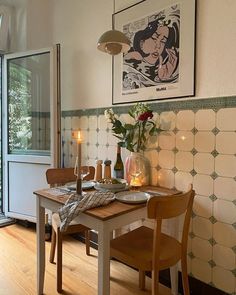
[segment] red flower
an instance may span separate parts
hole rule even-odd
[[[139,115],[138,120],[141,121],[145,121],[149,119],[150,117],[150,120],[153,116],[153,115],[152,111],[147,111]]]

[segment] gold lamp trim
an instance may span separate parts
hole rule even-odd
[[[108,53],[112,55],[116,55],[120,53],[126,53],[130,48],[130,40],[121,32],[117,30],[110,30],[106,32],[99,38],[97,48],[101,51]]]

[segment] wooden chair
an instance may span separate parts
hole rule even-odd
[[[90,255],[90,238],[89,231],[90,229],[81,224],[76,224],[78,223],[72,221],[68,228],[65,232],[60,232],[60,219],[58,213],[53,213],[52,218],[52,235],[50,255],[50,262],[52,263],[54,262],[55,250],[57,243],[57,291],[62,293],[62,240],[64,235],[66,235],[80,232],[84,232],[85,236],[86,252],[87,255]],[[48,183],[50,187],[54,187],[65,184],[72,181],[76,181],[76,177],[74,174],[74,168],[51,168],[46,171],[46,178]],[[93,166],[89,166],[90,173],[85,178],[85,180],[90,180],[94,179],[95,169]]]
[[[184,290],[184,295],[189,295],[189,288],[187,270],[187,247],[189,226],[195,192],[192,189],[186,193],[164,197],[156,196],[149,199],[147,207],[148,218],[155,219],[155,223],[154,230],[144,226],[141,227],[117,238],[111,241],[111,257],[116,259],[135,268],[139,269],[139,285],[140,289],[145,289],[145,271],[152,271],[152,295],[158,295],[159,275],[159,271],[171,267],[181,260],[183,288]],[[179,216],[185,212],[185,216],[181,242],[174,238],[161,232],[162,220]]]

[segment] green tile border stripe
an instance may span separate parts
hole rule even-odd
[[[180,101],[170,101],[150,103],[149,104],[154,111],[160,113],[166,111],[192,110],[207,109],[212,109],[216,110],[224,108],[236,107],[236,96],[230,96],[228,97],[217,97],[198,99],[191,99],[187,98],[187,100],[184,99]],[[64,117],[83,116],[99,115],[103,114],[105,109],[110,107],[105,107],[103,108],[95,108],[79,110],[74,110],[62,111],[62,116]],[[119,114],[123,113],[127,113],[130,107],[130,105],[120,106],[110,106],[115,112]]]

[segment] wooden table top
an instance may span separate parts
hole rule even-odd
[[[115,200],[111,203],[105,206],[98,207],[86,210],[84,213],[94,217],[102,220],[106,220],[138,209],[146,206],[146,203],[138,204],[128,204],[120,202]],[[66,204],[65,203],[68,199],[70,195],[70,193],[66,194],[58,195],[53,194],[53,187],[52,189],[48,188],[48,189],[39,190],[34,192],[34,194],[41,196],[48,199],[56,202],[62,205]],[[144,186],[139,190],[148,192],[151,191],[153,196],[154,194],[155,196],[155,192],[160,193],[165,193],[170,195],[172,194],[176,194],[180,193],[179,191],[155,186]],[[93,190],[88,190],[91,191],[95,191]]]

